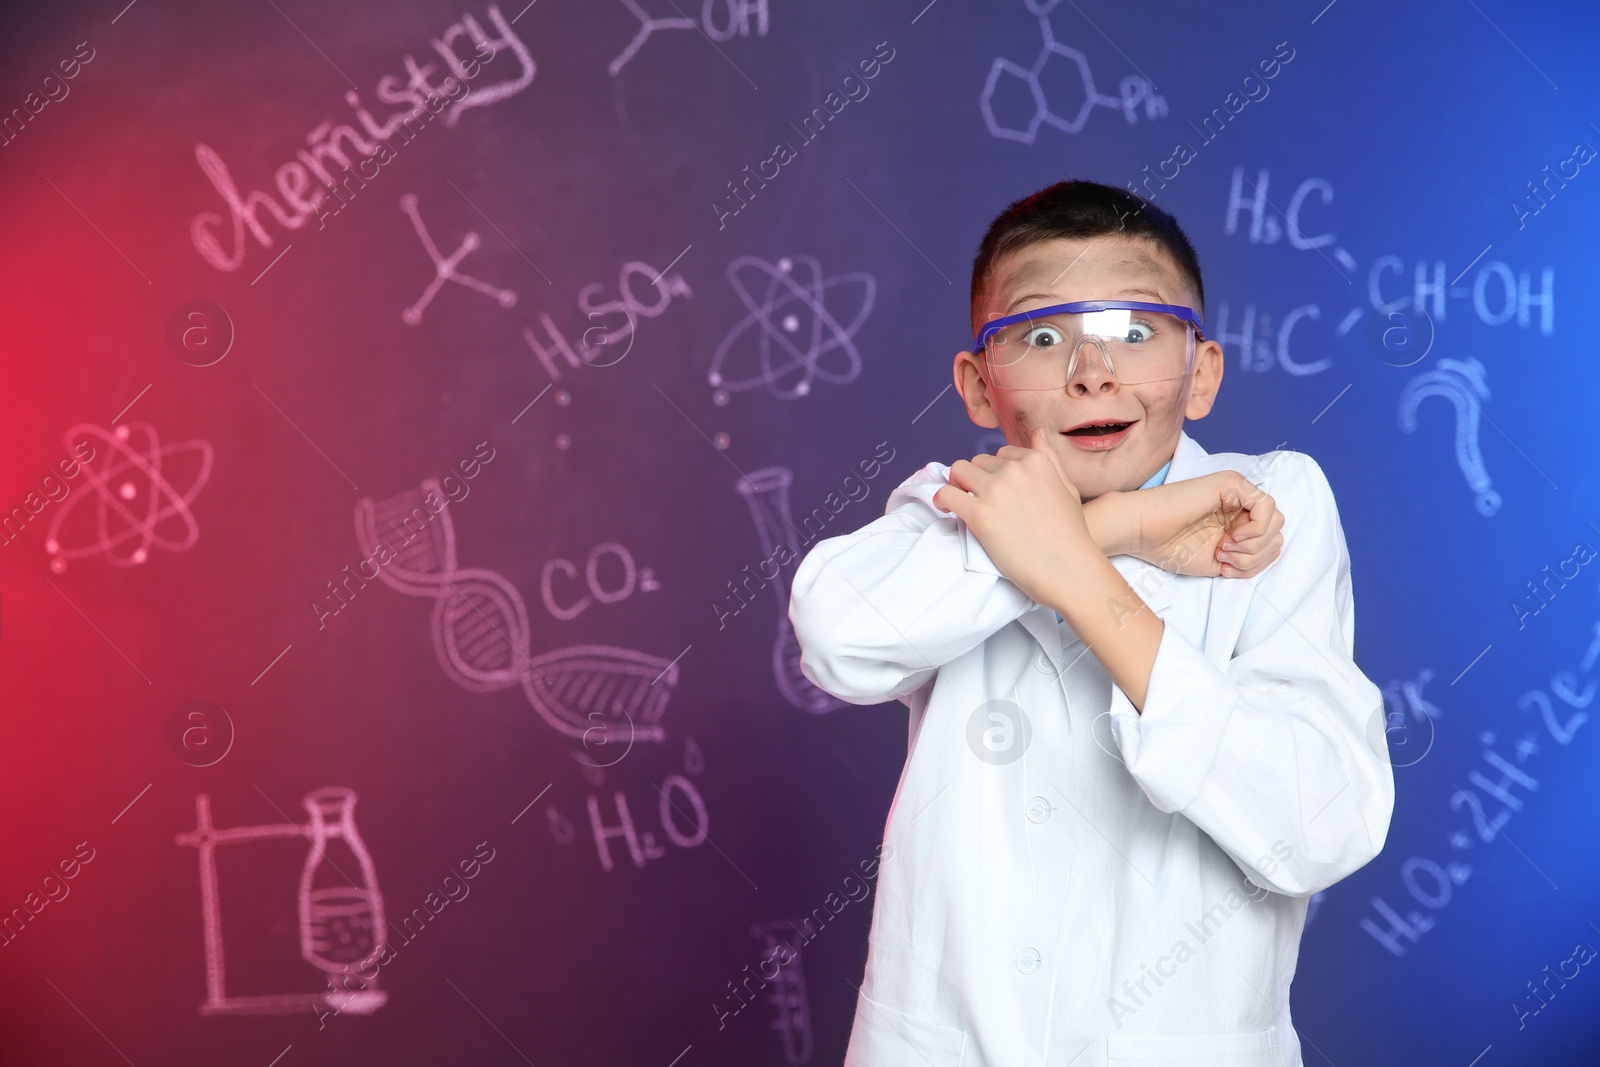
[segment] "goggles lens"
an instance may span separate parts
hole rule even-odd
[[[1082,360],[1098,358],[1105,372],[1124,384],[1137,384],[1186,376],[1191,370],[1196,336],[1192,324],[1177,315],[1138,309],[1114,307],[1072,314],[1043,308],[1037,314],[1027,313],[987,335],[983,349],[997,388],[1047,390],[1060,390],[1079,369]]]

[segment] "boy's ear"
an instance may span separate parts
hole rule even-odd
[[[993,429],[1001,425],[1000,415],[993,403],[993,396],[980,358],[967,351],[962,351],[956,355],[953,366],[954,384],[962,398],[972,422],[981,427]]]
[[[1189,395],[1184,411],[1185,419],[1198,420],[1209,414],[1215,401],[1222,380],[1225,362],[1223,349],[1219,341],[1208,340],[1197,345]]]

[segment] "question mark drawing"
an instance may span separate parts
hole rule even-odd
[[[1475,504],[1480,514],[1486,517],[1493,515],[1501,508],[1501,496],[1491,488],[1492,482],[1487,472],[1478,442],[1480,419],[1479,406],[1473,395],[1486,400],[1490,393],[1485,381],[1485,368],[1478,360],[1470,357],[1464,361],[1440,359],[1438,369],[1417,375],[1403,389],[1400,399],[1400,426],[1408,433],[1417,431],[1416,412],[1422,400],[1430,396],[1440,396],[1454,404],[1457,412],[1455,441],[1456,457],[1470,488],[1476,493]]]

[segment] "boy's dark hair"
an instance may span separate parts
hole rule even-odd
[[[1204,293],[1200,267],[1193,247],[1174,217],[1133,192],[1091,181],[1069,180],[1053,184],[1010,204],[989,226],[974,260],[971,284],[971,314],[975,331],[980,328],[981,299],[992,282],[995,266],[1005,256],[1051,238],[1085,238],[1117,234],[1153,241],[1168,253],[1193,286],[1200,306],[1194,309],[1204,322]]]

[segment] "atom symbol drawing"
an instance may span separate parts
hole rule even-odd
[[[872,310],[876,287],[875,278],[863,271],[823,278],[818,260],[808,255],[782,258],[775,265],[753,256],[741,256],[728,266],[727,278],[749,313],[725,337],[712,359],[709,381],[723,399],[726,391],[739,391],[764,386],[779,399],[792,399],[809,394],[814,378],[841,385],[853,381],[861,371],[861,357],[852,339]],[[842,286],[858,287],[859,301],[847,325],[825,307],[829,291]],[[739,369],[730,373],[728,363],[736,363]]]
[[[147,562],[152,545],[173,552],[186,551],[198,541],[198,528],[190,506],[209,478],[214,453],[210,442],[193,440],[161,445],[155,428],[143,422],[119,425],[112,433],[92,424],[76,424],[64,436],[68,448],[90,436],[106,447],[93,461],[82,465],[90,490],[67,496],[49,524],[45,548],[57,573],[65,569],[65,560],[102,555],[114,566],[128,568]],[[199,470],[180,462],[193,475],[187,487],[179,490],[162,471],[175,457],[197,454]],[[92,519],[85,503],[93,500]]]

